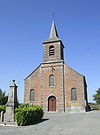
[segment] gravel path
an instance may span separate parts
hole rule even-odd
[[[44,115],[43,121],[40,123],[34,125],[28,126],[17,127],[13,126],[0,126],[0,135],[100,135],[100,111],[92,111],[94,112],[78,113],[54,113],[50,114],[50,113]]]

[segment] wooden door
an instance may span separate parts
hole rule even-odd
[[[54,96],[50,96],[52,97],[49,97],[48,102],[48,111],[56,111],[56,98]]]

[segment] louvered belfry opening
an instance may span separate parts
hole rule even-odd
[[[54,54],[54,46],[52,44],[49,48],[49,56],[53,56]]]

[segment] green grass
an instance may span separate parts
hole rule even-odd
[[[96,110],[100,111],[100,109],[98,108],[94,108],[91,110],[95,111]]]

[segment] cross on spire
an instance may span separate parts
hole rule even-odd
[[[52,19],[55,20],[55,11],[52,11]]]

